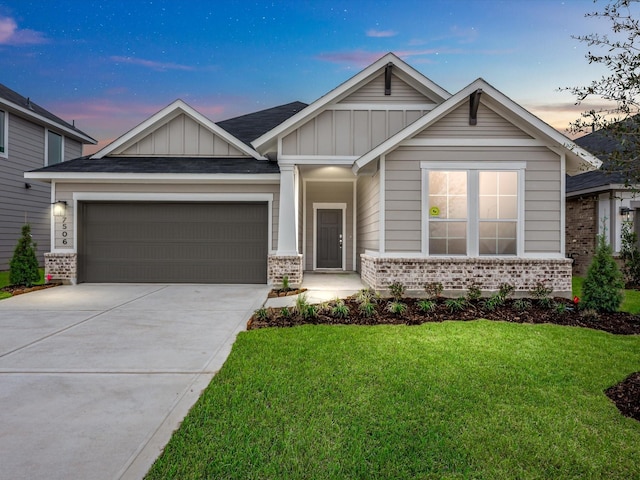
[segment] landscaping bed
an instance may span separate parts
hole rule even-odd
[[[0,291],[7,292],[13,296],[31,292],[49,288],[59,286],[63,283],[55,282],[50,283],[39,285],[33,285],[29,287],[22,285],[13,285],[4,287],[0,289]]]

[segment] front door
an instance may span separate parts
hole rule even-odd
[[[342,227],[342,209],[317,209],[317,260],[316,264],[317,268],[343,268],[342,261],[343,236]]]

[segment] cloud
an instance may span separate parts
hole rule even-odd
[[[31,45],[47,43],[48,41],[42,32],[26,29],[19,29],[17,23],[13,18],[0,16],[0,45],[10,45],[14,46],[25,45]]]
[[[111,56],[110,59],[116,62],[141,66],[159,71],[175,70],[188,71],[192,71],[196,70],[194,67],[170,62],[161,62],[150,60],[125,56]]]
[[[366,37],[382,38],[397,36],[398,32],[391,30],[383,30],[369,29],[366,33]]]

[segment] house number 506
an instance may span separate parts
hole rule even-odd
[[[61,226],[62,230],[62,237],[63,237],[62,242],[63,246],[68,244],[68,238],[67,240],[68,234],[68,230],[67,232],[68,226],[67,221],[67,217],[63,217],[62,220]]]

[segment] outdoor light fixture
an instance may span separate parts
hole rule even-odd
[[[630,215],[632,211],[632,209],[628,207],[622,206],[621,206],[619,210],[620,215],[625,217],[625,221],[627,221],[627,223],[630,219]]]
[[[53,205],[53,215],[57,217],[65,216],[66,214],[67,201],[57,201],[51,205]]]

